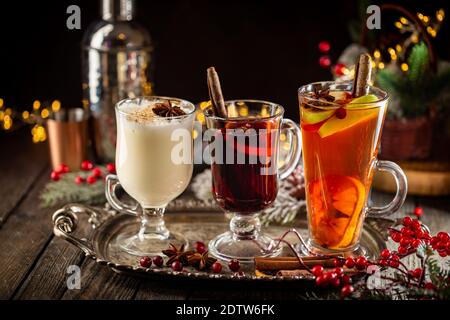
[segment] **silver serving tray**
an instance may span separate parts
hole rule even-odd
[[[88,207],[80,204],[69,204],[53,213],[53,230],[55,235],[64,239],[82,250],[86,256],[118,273],[149,277],[172,277],[194,279],[249,281],[300,281],[311,280],[312,276],[308,275],[293,277],[272,276],[268,277],[257,277],[252,266],[246,266],[242,268],[243,273],[231,273],[225,265],[221,274],[217,274],[186,268],[181,272],[175,272],[166,267],[160,268],[153,267],[145,269],[139,266],[139,257],[127,254],[114,245],[115,236],[126,228],[137,228],[139,222],[136,216],[124,213],[118,213],[112,210]],[[229,224],[224,214],[216,213],[174,213],[166,215],[166,223],[171,230],[184,234],[191,244],[201,240],[206,243],[212,238],[228,229]],[[375,257],[382,249],[386,248],[387,229],[395,224],[395,220],[367,218],[362,232],[361,245],[368,257]],[[305,239],[307,235],[307,223],[304,216],[297,219],[288,226],[268,226],[264,230],[274,236],[280,236],[289,228],[294,227]],[[89,235],[78,235],[77,228],[79,215],[86,215],[92,230]],[[288,248],[284,248],[284,255],[291,255]],[[297,243],[294,237],[286,238],[292,243]]]

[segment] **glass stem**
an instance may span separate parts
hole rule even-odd
[[[237,213],[233,217],[230,222],[230,229],[233,233],[233,238],[236,240],[247,240],[256,239],[259,234],[261,226],[260,220],[258,214],[250,215],[241,215]]]
[[[165,208],[161,207],[157,208],[147,208],[141,207],[140,214],[141,222],[141,226],[139,232],[139,238],[142,239],[152,237],[156,239],[167,239],[169,236],[169,230],[166,228],[164,220],[164,214]]]

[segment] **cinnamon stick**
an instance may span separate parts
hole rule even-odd
[[[372,62],[369,54],[365,53],[360,55],[355,67],[355,76],[354,78],[352,94],[354,98],[366,95],[369,93],[370,82],[372,69]]]
[[[255,257],[255,269],[262,271],[268,271],[289,270],[304,269],[304,266],[300,263],[296,257],[281,257],[269,258]],[[334,267],[334,259],[330,258],[310,257],[302,257],[303,264],[308,267],[312,267],[316,265],[321,265],[324,267]]]
[[[228,115],[223,96],[219,79],[218,75],[214,67],[207,68],[207,81],[209,94],[212,104],[215,115],[226,119]]]

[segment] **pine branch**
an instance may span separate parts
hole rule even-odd
[[[428,70],[429,66],[429,58],[428,49],[425,44],[426,43],[421,42],[421,43],[415,45],[411,50],[411,52],[408,58],[409,72],[407,73],[409,81],[417,83],[424,80],[424,78]]]
[[[40,195],[41,205],[44,207],[50,207],[71,202],[75,202],[92,205],[104,204],[106,200],[104,193],[104,182],[101,178],[97,180],[97,182],[92,185],[85,183],[79,185],[75,183],[75,179],[78,175],[85,178],[91,174],[90,172],[79,171],[81,172],[72,172],[62,175],[60,180],[56,182],[51,181],[45,186]],[[99,166],[102,172],[106,172],[105,167]]]
[[[429,65],[429,55],[428,50],[425,44],[422,42],[413,47],[408,58],[409,70],[407,73],[403,73],[398,69],[385,69],[378,72],[376,81],[379,86],[389,92],[391,96],[396,98],[399,103],[402,115],[407,118],[412,118],[420,116],[427,116],[430,106],[439,100],[446,88],[450,87],[450,68],[448,67],[436,74],[431,71]]]

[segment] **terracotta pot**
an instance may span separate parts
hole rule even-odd
[[[428,158],[431,154],[433,121],[430,117],[420,117],[412,119],[390,120],[385,121],[381,139],[380,158],[394,160],[401,160],[424,159]]]

